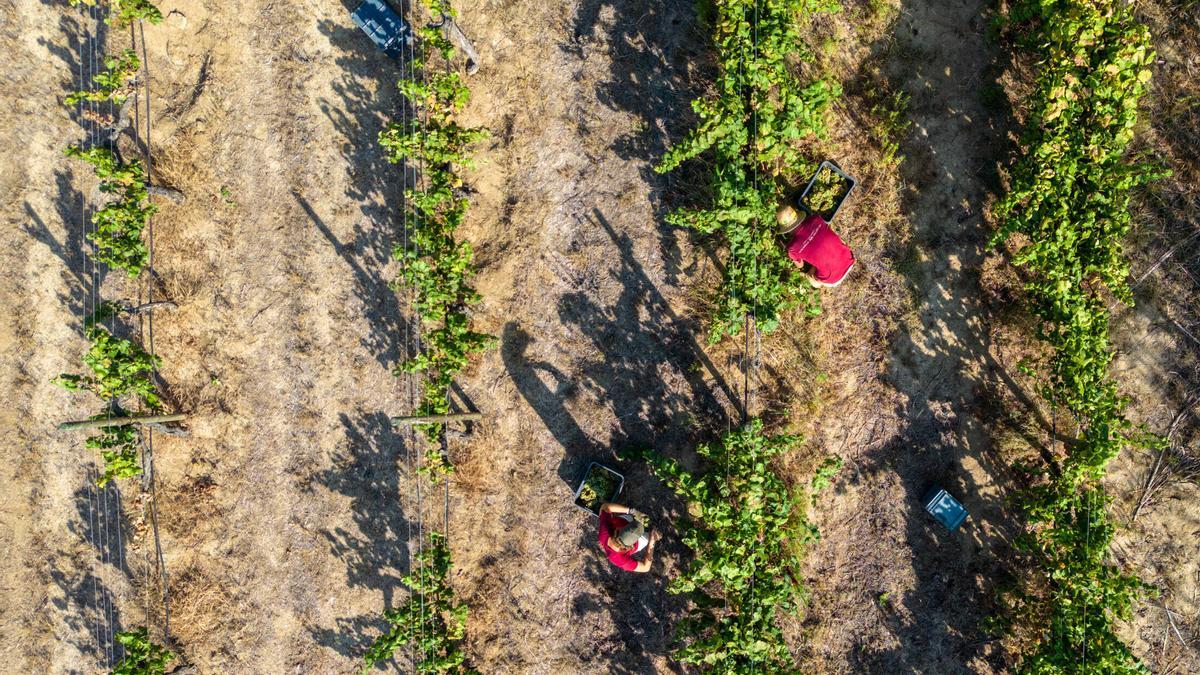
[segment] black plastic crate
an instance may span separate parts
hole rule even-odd
[[[798,199],[798,205],[806,214],[811,215],[815,213],[827,222],[831,223],[839,210],[857,185],[857,181],[830,160],[822,161],[814,175],[809,181]],[[808,204],[809,193],[813,188],[822,172],[827,170],[842,178],[845,188],[833,206],[824,212],[815,212]]]
[[[575,492],[574,504],[579,508],[593,515],[599,515],[599,506],[605,503],[614,501],[623,489],[624,481],[623,475],[613,469],[592,461],[585,471]],[[606,495],[597,495],[594,501],[589,503],[581,495],[590,478],[594,477],[592,472],[605,472],[616,487]]]

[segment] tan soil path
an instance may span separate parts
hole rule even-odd
[[[912,129],[904,146],[902,210],[912,227],[912,243],[895,264],[905,275],[917,304],[915,314],[904,317],[892,341],[892,360],[881,376],[895,391],[869,395],[861,382],[848,386],[849,396],[824,408],[813,439],[832,453],[843,447],[850,458],[842,484],[821,515],[822,541],[811,554],[814,591],[807,650],[818,669],[834,672],[996,672],[1006,668],[1001,655],[991,649],[980,624],[990,605],[997,569],[1015,529],[1006,512],[1004,466],[991,448],[981,400],[986,384],[1001,384],[992,333],[979,285],[986,233],[983,217],[1004,147],[996,115],[984,107],[979,96],[996,53],[985,39],[984,5],[970,0],[948,4],[904,1],[891,35],[876,46],[888,86],[909,93]],[[921,497],[934,486],[947,489],[964,503],[972,517],[958,533],[946,533],[921,508]],[[829,372],[854,373],[854,363],[834,363]]]

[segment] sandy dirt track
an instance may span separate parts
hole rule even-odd
[[[376,50],[349,20],[352,2],[332,0],[163,0],[164,24],[145,28],[153,86],[152,143],[157,181],[185,193],[185,204],[163,203],[155,222],[157,290],[179,305],[154,322],[168,403],[195,412],[188,437],[155,436],[160,534],[169,576],[172,645],[202,673],[350,673],[383,624],[381,610],[401,603],[415,528],[442,527],[441,489],[417,493],[406,436],[389,421],[412,406],[405,383],[389,373],[404,352],[407,310],[387,284],[396,272],[389,253],[399,231],[400,182],[374,140],[397,107],[399,67]],[[464,118],[491,131],[470,177],[472,207],[462,234],[474,243],[479,264],[477,326],[500,340],[461,380],[459,395],[487,416],[449,445],[459,469],[449,491],[453,584],[471,610],[466,651],[488,673],[635,673],[679,671],[667,658],[671,624],[685,609],[665,584],[687,552],[667,533],[654,575],[622,575],[593,552],[592,522],[569,504],[571,485],[588,462],[641,442],[687,461],[691,444],[724,429],[742,394],[737,345],[706,347],[696,309],[719,261],[712,244],[663,224],[662,214],[690,194],[695,169],[660,177],[649,166],[692,123],[688,102],[711,82],[709,43],[691,2],[471,0],[455,4],[483,59]],[[810,441],[781,467],[800,482],[826,453],[846,456],[847,467],[814,516],[824,535],[809,556],[810,611],[787,625],[800,663],[816,672],[1003,672],[1013,656],[981,630],[1017,526],[1004,501],[1011,487],[985,402],[1021,394],[996,302],[982,290],[986,211],[1010,143],[1010,114],[983,105],[979,93],[998,54],[984,39],[983,2],[903,0],[886,21],[867,21],[863,2],[820,25],[840,40],[820,61],[848,85],[827,139],[812,143],[811,154],[834,157],[863,180],[862,196],[837,218],[861,263],[845,287],[826,297],[824,315],[764,338],[755,409]],[[131,481],[120,500],[128,563],[96,565],[94,514],[80,439],[53,432],[53,425],[95,405],[88,395],[63,393],[48,380],[78,366],[82,318],[94,294],[78,222],[89,180],[60,153],[81,127],[57,101],[74,86],[93,22],[53,0],[0,0],[7,105],[0,107],[0,147],[13,149],[0,168],[1,250],[0,390],[10,459],[1,473],[0,548],[5,557],[0,658],[16,672],[97,672],[109,656],[95,632],[160,622],[144,491]],[[912,94],[905,162],[894,172],[875,167],[879,149],[862,124],[874,87]],[[915,502],[935,482],[962,494],[975,524],[953,537],[936,529]],[[665,525],[684,510],[644,469],[627,465],[629,500]],[[1159,545],[1186,530],[1186,498],[1164,505],[1147,537]],[[1172,578],[1175,607],[1195,621],[1194,558]],[[1152,381],[1175,345],[1168,339],[1125,370]],[[1130,498],[1146,456],[1119,466],[1118,499]],[[104,297],[133,297],[147,289],[108,274]],[[1153,387],[1138,387],[1138,412],[1157,410]],[[1135,550],[1124,561],[1159,575]]]

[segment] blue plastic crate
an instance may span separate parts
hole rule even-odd
[[[411,27],[392,7],[382,0],[364,0],[352,14],[352,19],[363,31],[377,45],[391,58],[400,58],[411,43],[413,37]]]
[[[938,488],[928,493],[923,501],[925,510],[950,531],[954,531],[964,522],[968,515],[967,510],[952,496],[946,490]]]

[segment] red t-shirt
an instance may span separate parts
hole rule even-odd
[[[608,539],[627,523],[625,519],[609,512],[601,512],[599,516],[599,542],[602,549],[613,564],[626,571],[633,571],[639,564],[632,556],[633,551],[618,551],[608,545]]]
[[[841,281],[855,261],[852,251],[818,214],[808,216],[795,231],[792,241],[788,248],[788,256],[798,264],[808,263],[816,269],[815,278],[822,283],[836,284]]]

